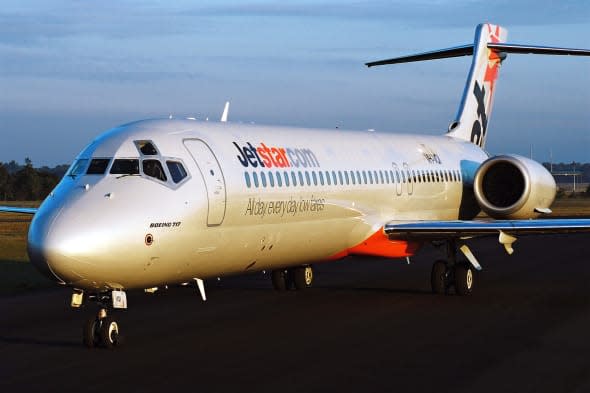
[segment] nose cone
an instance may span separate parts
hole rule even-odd
[[[40,209],[33,219],[30,226],[28,234],[28,242],[27,249],[30,261],[39,271],[49,278],[63,284],[65,283],[63,279],[56,275],[51,266],[51,262],[55,263],[60,258],[58,248],[51,236],[51,225],[59,215],[60,211],[59,208],[48,212],[48,209]]]

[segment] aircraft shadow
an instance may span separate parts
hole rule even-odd
[[[365,292],[377,293],[400,294],[423,295],[427,295],[432,296],[432,291],[428,290],[413,289],[403,288],[389,288],[367,287],[356,287],[338,286],[333,287],[316,287],[325,290],[330,291]]]
[[[44,340],[35,338],[15,337],[0,336],[0,343],[13,344],[41,345],[51,347],[81,347],[82,345],[79,341],[74,341]]]

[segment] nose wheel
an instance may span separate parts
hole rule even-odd
[[[86,347],[90,348],[99,347],[103,347],[108,349],[112,349],[122,344],[122,338],[120,331],[119,323],[111,316],[107,315],[107,311],[105,308],[101,308],[96,315],[89,317],[85,322],[83,328],[83,342]]]

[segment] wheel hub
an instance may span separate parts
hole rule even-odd
[[[313,269],[310,267],[306,267],[305,270],[305,282],[308,286],[312,284],[313,278]]]

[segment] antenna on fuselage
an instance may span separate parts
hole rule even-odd
[[[224,108],[220,121],[223,122],[227,122],[229,109],[230,102],[228,100],[225,104]]]

